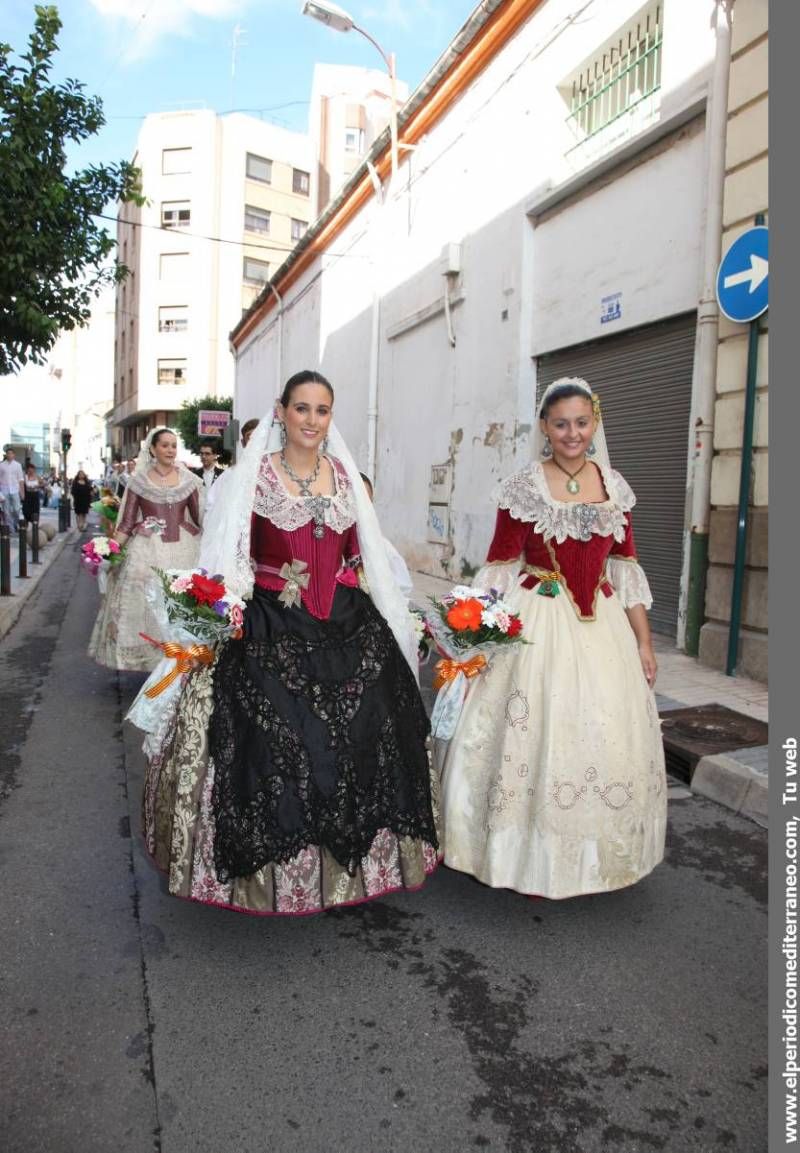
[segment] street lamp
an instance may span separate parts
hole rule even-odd
[[[301,14],[309,16],[337,31],[344,32],[355,30],[367,39],[377,50],[386,64],[390,81],[390,96],[391,102],[390,119],[391,141],[391,174],[393,178],[398,169],[398,135],[395,54],[385,52],[379,43],[364,29],[357,25],[349,13],[329,0],[305,0]]]

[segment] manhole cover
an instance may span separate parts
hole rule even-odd
[[[718,704],[671,710],[662,715],[662,731],[667,771],[689,783],[698,761],[703,756],[768,744],[768,727],[765,723]]]

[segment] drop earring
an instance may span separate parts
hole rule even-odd
[[[329,444],[328,440],[328,436],[326,435],[323,440],[321,447],[321,454],[323,455],[327,454]]]
[[[546,459],[552,457],[553,453],[551,442],[549,437],[545,435],[545,440],[541,455]]]
[[[280,432],[279,432],[282,448],[285,448],[287,443],[287,434],[286,427],[284,422],[280,422]]]
[[[586,451],[586,455],[592,459],[596,454],[597,450],[594,440],[592,440]]]

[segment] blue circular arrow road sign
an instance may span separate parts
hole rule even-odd
[[[733,243],[720,264],[717,276],[716,293],[720,309],[727,318],[737,323],[746,323],[760,316],[768,308],[768,227],[757,226],[748,230]]]

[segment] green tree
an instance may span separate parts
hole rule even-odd
[[[219,452],[221,463],[227,463],[230,458],[230,453],[222,449],[222,439],[198,436],[198,415],[201,410],[208,410],[233,412],[233,399],[229,397],[224,398],[208,396],[183,402],[181,409],[175,414],[174,427],[189,450],[197,454],[202,443],[212,443]]]
[[[49,81],[61,23],[55,6],[35,6],[35,24],[26,53],[13,64],[10,45],[0,43],[0,305],[0,374],[12,373],[29,361],[41,364],[60,331],[87,323],[92,301],[106,284],[120,281],[128,270],[108,258],[117,244],[95,219],[108,202],[133,200],[141,204],[138,170],[126,162],[99,167],[95,165],[67,175],[65,143],[79,142],[97,133],[105,122],[100,99],[84,96],[84,85],[73,79],[57,85]]]

